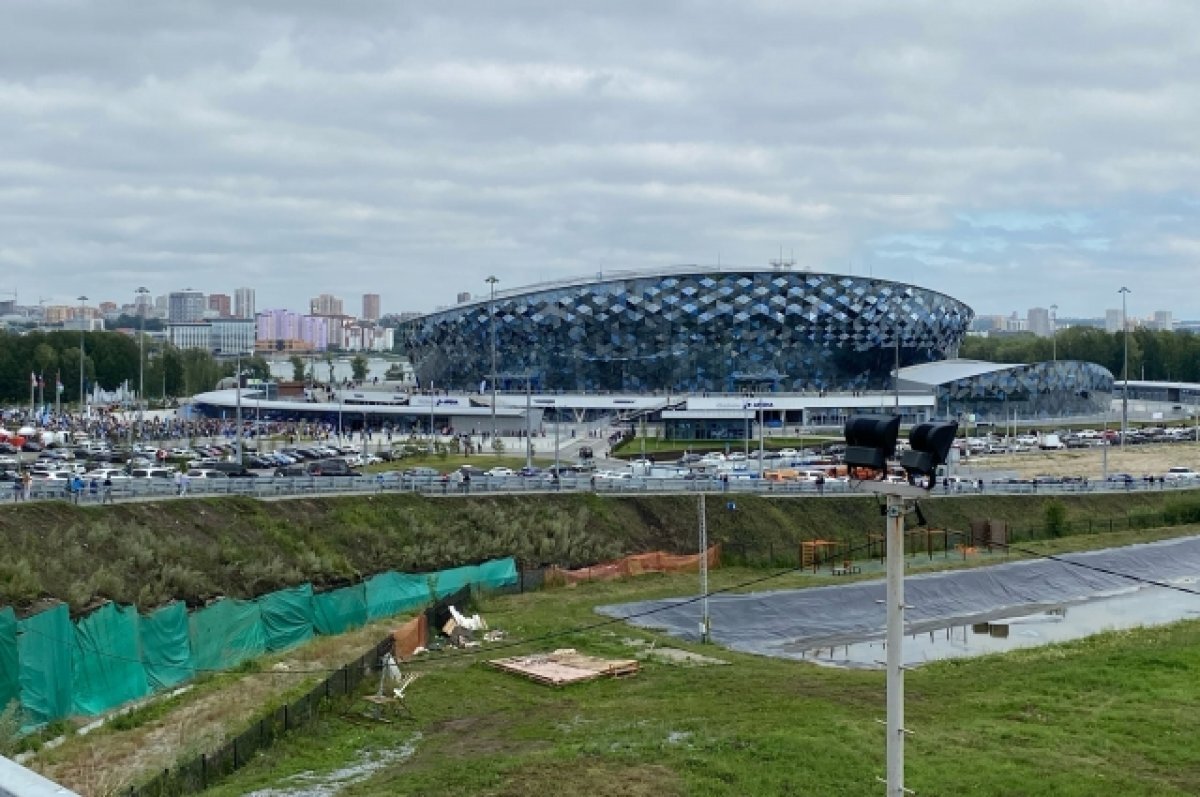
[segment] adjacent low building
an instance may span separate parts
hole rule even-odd
[[[1094,363],[1070,360],[1061,360],[1027,364],[1008,364],[959,359],[951,359],[899,369],[899,387],[901,391],[925,391],[932,394],[936,402],[936,416],[953,417],[966,413],[975,415],[977,420],[1002,421],[1010,416],[1026,419],[1103,415],[1110,406],[1114,390],[1114,377],[1107,369]]]

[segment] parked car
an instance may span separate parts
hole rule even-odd
[[[1190,482],[1200,480],[1200,474],[1188,467],[1177,466],[1175,467],[1170,467],[1163,477],[1163,480],[1169,482]]]
[[[133,479],[153,479],[170,481],[174,478],[176,471],[169,468],[147,467],[136,467],[130,470],[129,476]]]
[[[202,479],[206,480],[223,479],[228,478],[228,474],[221,471],[210,468],[192,468],[185,472],[189,479]]]
[[[347,477],[362,475],[358,472],[353,470],[345,461],[337,459],[328,459],[308,463],[306,467],[309,475],[316,476],[342,476]]]

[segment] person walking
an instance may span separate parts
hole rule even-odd
[[[32,477],[29,471],[24,471],[22,476],[23,500],[27,501],[31,500],[32,486]]]
[[[106,474],[106,476],[102,486],[103,488],[103,494],[102,503],[112,504],[114,502],[112,490],[113,484],[110,475]]]

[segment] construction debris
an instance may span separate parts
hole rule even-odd
[[[549,653],[493,660],[488,664],[499,669],[522,676],[546,685],[558,686],[592,680],[602,677],[616,677],[636,674],[641,666],[637,660],[607,660],[579,653],[573,649],[561,649]]]
[[[681,649],[669,648],[653,648],[637,652],[638,658],[643,659],[651,659],[662,663],[685,666],[711,666],[726,665],[730,662],[716,658],[695,653]]]

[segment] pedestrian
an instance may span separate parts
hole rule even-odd
[[[181,482],[180,480],[181,490],[180,495],[185,496],[187,495],[190,482],[190,478],[186,472],[181,473]]]
[[[103,484],[103,503],[113,503],[112,484],[111,476],[107,473]]]
[[[176,472],[174,479],[177,497],[183,495],[183,471],[181,470]]]
[[[818,474],[815,481],[818,495],[823,495],[825,484],[825,479],[824,475]]]
[[[23,494],[23,500],[27,501],[31,500],[32,484],[32,477],[30,472],[27,469],[23,474],[22,478]]]
[[[13,481],[13,497],[14,503],[23,499],[23,474],[16,476]]]
[[[93,503],[98,499],[100,483],[97,477],[93,476],[89,481],[88,488],[90,499]]]

